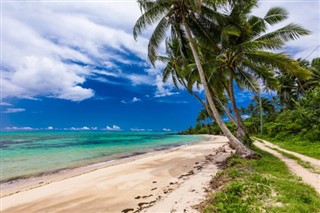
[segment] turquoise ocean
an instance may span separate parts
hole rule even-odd
[[[35,132],[1,132],[1,182],[5,182],[18,179],[46,174],[61,170],[78,167],[125,157],[186,144],[203,140],[206,137],[200,136],[191,136],[150,132],[104,132],[100,131],[90,132],[84,131],[74,132],[67,132],[63,131],[57,132],[52,131],[44,132]]]

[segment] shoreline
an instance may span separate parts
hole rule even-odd
[[[106,166],[71,177],[61,177],[48,183],[37,184],[32,187],[26,188],[1,198],[2,208],[2,212],[25,212],[25,208],[30,212],[77,212],[81,211],[90,212],[121,212],[140,211],[155,204],[159,201],[163,200],[169,195],[176,193],[177,198],[185,196],[186,191],[201,194],[203,199],[203,186],[207,184],[218,170],[217,163],[212,159],[220,154],[216,151],[227,146],[227,139],[222,136],[209,136],[209,139],[165,150],[140,155],[128,158],[121,159],[112,165]],[[200,181],[199,177],[201,177],[206,174],[199,187],[202,192],[195,190],[190,191],[187,187],[195,187]],[[227,157],[230,153],[225,152],[221,154]],[[183,193],[179,194],[180,188],[184,188]],[[210,171],[208,173],[208,167],[212,167]],[[189,205],[180,203],[180,206]]]
[[[76,166],[75,167],[65,168],[53,171],[45,172],[34,175],[23,177],[19,177],[9,180],[0,181],[1,189],[1,198],[23,191],[25,191],[52,183],[53,182],[60,181],[65,179],[74,177],[91,172],[96,170],[105,168],[117,165],[136,160],[153,155],[159,154],[162,152],[181,147],[189,146],[207,141],[213,136],[211,135],[204,134],[199,136],[207,137],[198,140],[200,141],[193,142],[186,144],[181,144],[169,145],[162,148],[157,148],[143,152],[136,152],[130,153],[126,155],[120,155],[114,158],[88,164]]]

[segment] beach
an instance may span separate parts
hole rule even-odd
[[[204,191],[203,187],[208,184],[211,178],[219,170],[217,162],[221,161],[229,155],[231,151],[228,147],[226,138],[222,136],[208,136],[209,140],[145,154],[112,161],[113,162],[90,170],[86,167],[81,173],[81,169],[77,170],[78,174],[70,172],[69,177],[67,173],[60,174],[56,174],[52,177],[45,178],[40,182],[31,181],[33,184],[23,184],[19,187],[9,187],[3,190],[1,201],[1,208],[2,212],[33,212],[125,212],[144,211],[149,212],[147,207],[156,208],[150,212],[160,211],[162,205],[171,208],[163,211],[170,211],[175,208],[189,208],[184,204],[179,206],[179,200],[190,203],[189,207],[195,205],[203,199]],[[193,193],[202,195],[197,198],[190,195]],[[170,195],[175,197],[178,201],[168,197]],[[222,155],[216,150],[224,150]],[[164,203],[167,199],[173,204]],[[220,155],[219,159],[214,155]],[[187,192],[191,194],[187,197]]]

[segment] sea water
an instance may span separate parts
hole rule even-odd
[[[82,131],[76,132],[67,132],[63,131],[57,132],[30,132],[1,132],[1,182],[40,175],[65,169],[78,167],[128,156],[152,151],[199,141],[205,138],[201,136],[179,135],[162,133],[148,132],[102,132],[97,131],[93,132]]]

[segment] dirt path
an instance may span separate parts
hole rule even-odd
[[[272,154],[280,159],[285,162],[285,163],[292,172],[301,177],[303,181],[307,183],[316,189],[317,192],[320,193],[320,175],[312,172],[307,169],[306,169],[299,165],[296,161],[284,156],[278,152],[267,147],[268,146],[272,147],[277,148],[282,151],[295,155],[305,161],[309,161],[312,165],[313,163],[306,159],[310,158],[300,154],[285,150],[278,147],[266,141],[263,142],[265,143],[258,142],[260,141],[255,140],[254,143],[257,147]],[[313,162],[315,162],[318,160],[314,159],[312,160],[317,160]],[[299,156],[301,155],[302,157]],[[315,165],[318,166],[320,165]]]
[[[304,161],[308,162],[314,167],[316,167],[316,169],[320,169],[320,160],[303,155],[295,152],[284,149],[265,140],[259,139],[259,140],[263,141],[264,144],[270,147],[279,149],[280,150],[289,154],[291,154],[299,158]]]

